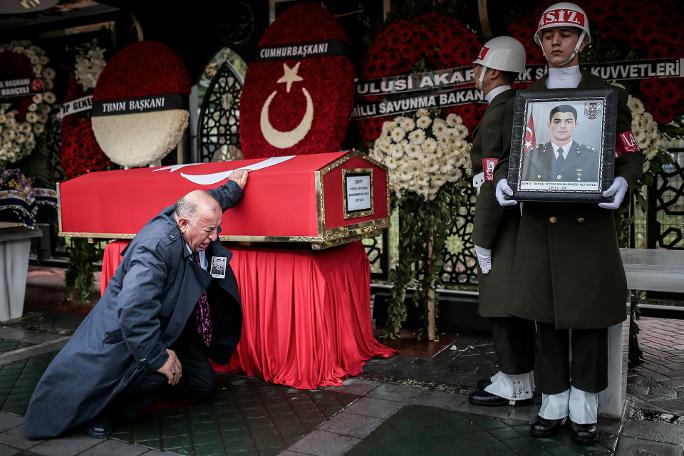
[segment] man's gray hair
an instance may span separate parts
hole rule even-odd
[[[197,203],[196,199],[188,198],[188,195],[185,195],[178,200],[175,205],[174,210],[174,214],[177,221],[182,218],[185,219],[190,220],[196,211],[197,207]]]

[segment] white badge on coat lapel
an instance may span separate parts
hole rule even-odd
[[[215,278],[225,278],[226,273],[227,261],[227,257],[223,257],[213,256],[211,262],[210,275]]]

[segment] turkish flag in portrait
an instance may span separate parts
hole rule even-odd
[[[527,152],[536,146],[536,141],[534,125],[533,116],[532,112],[530,112],[526,128],[524,137],[524,141],[522,151]]]

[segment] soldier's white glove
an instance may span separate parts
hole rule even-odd
[[[505,179],[501,179],[497,182],[496,189],[496,198],[498,202],[501,206],[512,206],[517,204],[517,201],[507,198],[513,195],[513,191],[512,190]]]
[[[605,191],[603,192],[603,196],[606,197],[614,196],[612,202],[599,203],[599,207],[606,209],[617,209],[622,203],[628,187],[627,181],[623,177],[618,176],[614,180],[610,187]]]
[[[479,265],[481,270],[484,275],[488,274],[491,270],[492,266],[491,255],[491,249],[484,248],[479,246],[475,245],[475,248]]]

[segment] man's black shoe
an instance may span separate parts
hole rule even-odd
[[[86,426],[84,432],[92,438],[99,439],[103,439],[107,438],[111,435],[112,431],[112,422],[111,418],[107,415],[102,414],[91,420]]]
[[[532,399],[513,401],[512,405],[510,400],[480,389],[472,392],[469,396],[469,402],[474,405],[483,406],[495,407],[513,405],[526,405],[532,403]]]
[[[555,435],[560,429],[564,423],[566,419],[549,420],[541,417],[537,416],[535,421],[531,424],[530,429],[530,435],[537,438],[544,437],[549,437]]]
[[[578,424],[570,421],[570,433],[571,437],[576,443],[584,445],[590,445],[598,440],[598,427],[596,423],[588,424]]]

